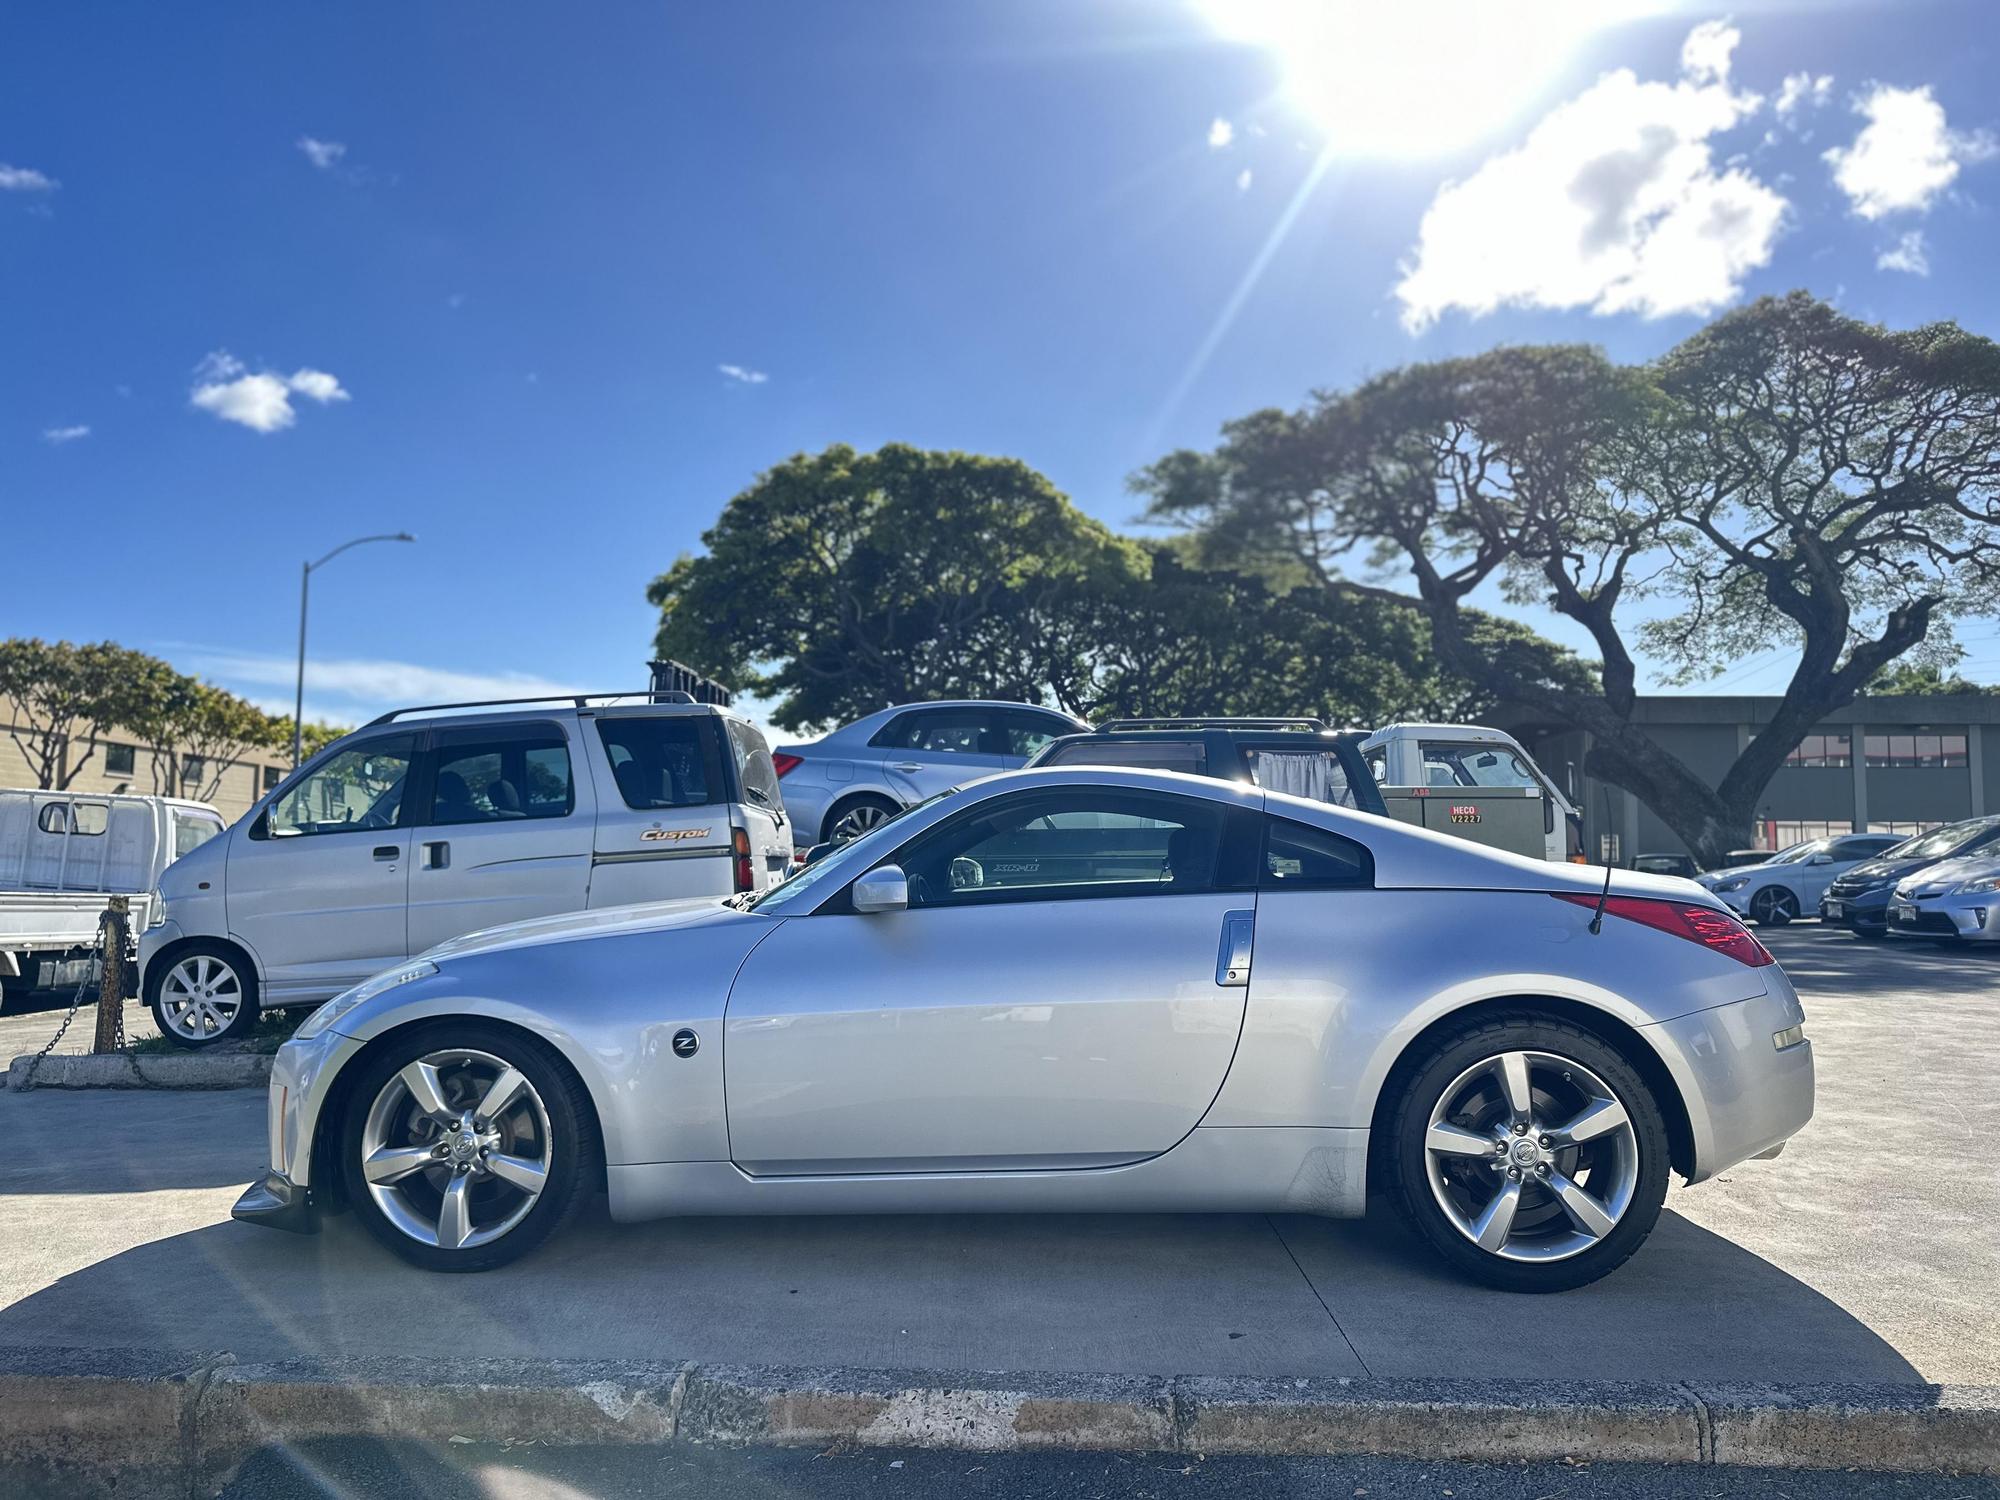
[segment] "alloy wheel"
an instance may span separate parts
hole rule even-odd
[[[240,1014],[245,1000],[241,979],[231,965],[224,960],[206,953],[187,956],[173,965],[159,990],[159,1017],[163,1025],[182,1040],[201,1044],[221,1037]]]
[[[874,803],[861,803],[845,811],[834,823],[830,833],[830,842],[843,843],[861,836],[886,821],[892,815],[886,808]]]
[[[360,1170],[370,1196],[388,1222],[417,1243],[446,1250],[470,1249],[497,1241],[522,1222],[544,1193],[553,1161],[553,1134],[544,1102],[524,1073],[501,1057],[476,1049],[435,1050],[408,1063],[382,1085],[362,1126]]]
[[[1612,1233],[1632,1203],[1640,1175],[1638,1139],[1626,1106],[1600,1077],[1574,1060],[1541,1051],[1511,1051],[1482,1060],[1464,1071],[1444,1090],[1430,1116],[1425,1139],[1425,1164],[1432,1197],[1459,1234],[1484,1251],[1510,1261],[1549,1262],[1580,1255]]]
[[[1758,892],[1752,901],[1751,914],[1761,925],[1787,922],[1797,917],[1796,903],[1789,892],[1774,888],[1767,888]]]

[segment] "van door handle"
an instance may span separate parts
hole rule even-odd
[[[400,857],[401,851],[400,846],[376,846],[373,851],[373,858],[378,861],[392,861]]]
[[[1215,975],[1217,985],[1225,987],[1248,987],[1254,936],[1254,910],[1226,912],[1223,921]]]
[[[423,843],[421,866],[428,869],[441,869],[449,867],[449,844],[445,841],[432,841]]]

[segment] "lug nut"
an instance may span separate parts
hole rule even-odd
[[[1539,1139],[1539,1145],[1544,1149],[1550,1149],[1553,1145],[1553,1138],[1548,1135],[1542,1135]]]
[[[1546,1177],[1550,1175],[1551,1171],[1550,1165],[1545,1162],[1538,1165],[1536,1170],[1540,1176]]]
[[[1525,1122],[1516,1122],[1512,1127],[1513,1133],[1518,1136],[1526,1134],[1528,1127]]]
[[[1508,1176],[1510,1180],[1516,1181],[1520,1180],[1521,1174],[1519,1168],[1510,1167],[1508,1170]]]

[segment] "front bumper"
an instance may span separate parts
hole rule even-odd
[[[234,1219],[290,1232],[308,1234],[317,1233],[320,1227],[318,1212],[305,1188],[294,1184],[280,1172],[273,1171],[244,1190],[231,1210]]]
[[[1855,929],[1880,929],[1888,924],[1887,909],[1890,892],[1885,886],[1853,895],[1829,893],[1820,901],[1819,914],[1823,922]]]
[[[1971,894],[1897,895],[1890,900],[1887,913],[1888,930],[1892,935],[1970,942],[2000,942],[2000,891]]]

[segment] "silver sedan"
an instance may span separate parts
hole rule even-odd
[[[1671,1171],[1696,1182],[1750,1156],[1769,1156],[1811,1116],[1814,1066],[1797,995],[1770,955],[1717,900],[1685,881],[1530,860],[1321,803],[1173,773],[1080,768],[1007,773],[942,796],[865,834],[769,893],[546,918],[457,940],[328,1002],[277,1055],[269,1103],[271,1172],[237,1203],[237,1217],[302,1230],[343,1204],[401,1256],[433,1270],[481,1270],[515,1259],[549,1237],[599,1188],[621,1221],[676,1214],[1061,1210],[1363,1213],[1371,1188],[1395,1199],[1430,1246],[1465,1274],[1504,1288],[1540,1292],[1586,1284],[1627,1260],[1654,1227]]]

